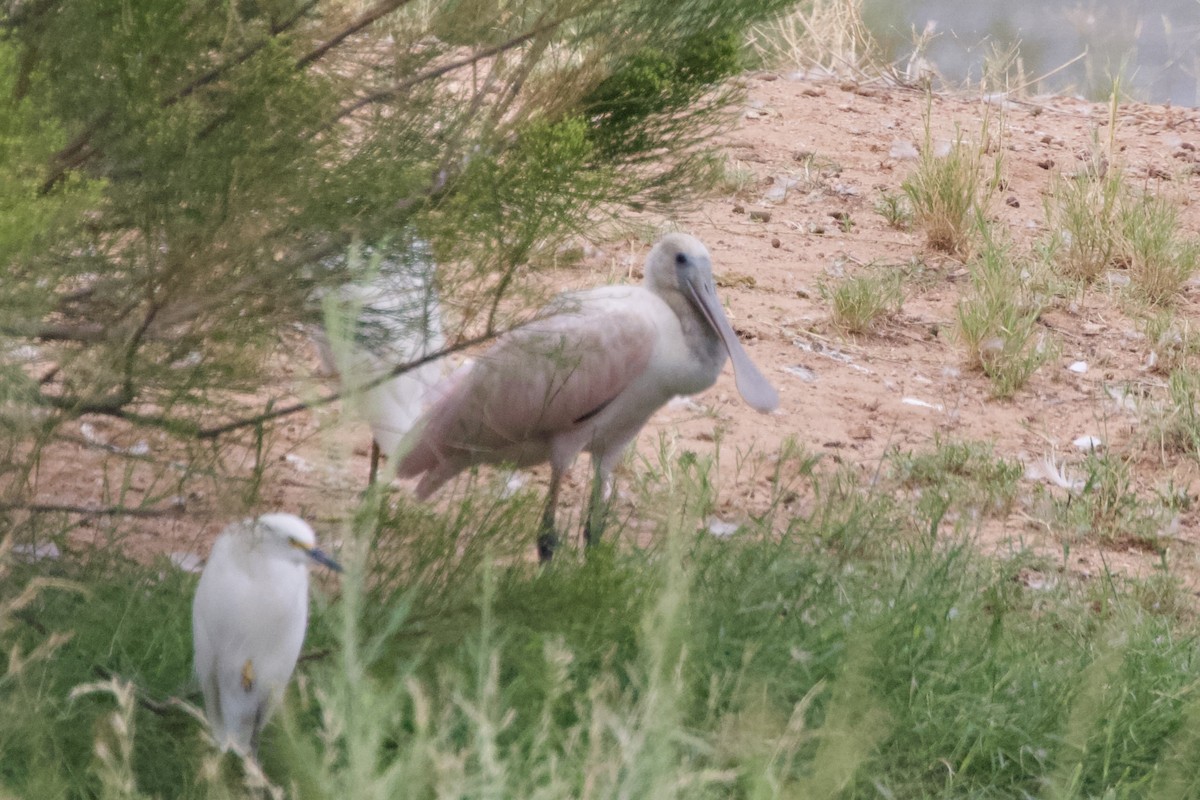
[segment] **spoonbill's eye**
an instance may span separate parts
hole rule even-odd
[[[688,258],[686,254],[682,253],[677,253],[675,257],[675,261],[677,265],[684,265],[688,263]]]

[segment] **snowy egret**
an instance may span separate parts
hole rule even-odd
[[[664,236],[648,254],[643,286],[609,286],[559,296],[535,321],[504,336],[487,353],[449,378],[415,428],[397,470],[401,478],[422,476],[416,492],[423,499],[464,468],[475,464],[504,462],[526,467],[549,460],[552,474],[538,542],[540,558],[549,559],[557,543],[554,516],[561,477],[581,451],[590,452],[596,472],[585,527],[585,540],[593,544],[602,530],[606,492],[613,467],[652,414],[674,396],[696,394],[713,385],[729,355],[740,394],[751,407],[765,413],[778,407],[778,393],[746,355],[716,296],[709,252],[699,240],[683,233]]]
[[[317,548],[313,528],[292,514],[273,513],[231,524],[218,537],[199,581],[193,605],[194,666],[204,694],[206,714],[215,740],[223,750],[235,749],[244,754],[255,753],[259,734],[280,699],[296,664],[306,631],[308,603],[308,565],[311,560],[340,572],[340,566]]]
[[[438,352],[445,347],[440,308],[434,286],[435,266],[427,243],[412,239],[403,249],[378,257],[376,269],[363,282],[347,284],[328,300],[334,305],[328,312],[343,331],[332,339],[326,330],[317,331],[313,336],[326,371],[340,375],[342,390],[371,429],[373,438],[371,478],[374,482],[379,454],[392,458],[401,441],[424,409],[427,393],[443,376],[443,359],[434,359],[398,375],[385,377],[394,368]]]

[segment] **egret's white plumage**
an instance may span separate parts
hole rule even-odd
[[[314,336],[326,370],[339,374],[344,394],[351,398],[359,414],[368,424],[380,452],[390,459],[425,407],[427,393],[443,376],[443,360],[435,359],[395,376],[384,378],[390,370],[443,350],[445,345],[439,305],[434,287],[434,266],[426,244],[415,239],[400,257],[379,258],[376,271],[362,282],[343,286],[335,298],[336,313],[354,315],[344,327],[349,341],[334,343],[324,329]]]
[[[307,625],[309,561],[316,561],[336,569],[341,569],[316,547],[314,530],[300,518],[289,514],[273,513],[231,524],[218,537],[199,581],[193,605],[194,667],[204,695],[206,713],[215,741],[224,750],[235,748],[246,755],[255,751],[259,734],[281,697],[297,662]]]
[[[674,396],[699,393],[714,384],[728,356],[733,362],[738,390],[750,406],[765,413],[778,406],[778,394],[744,352],[715,294],[709,253],[699,239],[683,234],[669,234],[657,243],[648,256],[643,286],[609,286],[561,296],[532,323],[505,336],[484,355],[449,378],[410,437],[397,469],[400,477],[421,477],[417,492],[424,498],[464,468],[481,463],[511,463],[524,467],[549,460],[552,474],[540,552],[545,558],[553,548],[553,514],[560,477],[581,451],[592,453],[599,484],[606,484],[615,463],[652,414]]]

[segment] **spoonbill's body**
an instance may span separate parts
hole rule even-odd
[[[374,459],[380,453],[392,459],[400,443],[424,410],[428,393],[443,377],[443,360],[435,359],[397,375],[386,377],[391,369],[441,351],[445,345],[439,306],[433,284],[434,266],[426,244],[414,239],[402,255],[380,258],[376,272],[363,282],[344,286],[336,298],[337,321],[346,341],[334,343],[325,329],[314,335],[325,369],[340,376],[343,394],[348,396],[371,430],[376,451],[373,455],[372,476],[375,468]]]
[[[194,667],[204,694],[206,714],[216,743],[224,750],[235,749],[246,755],[255,753],[258,736],[281,697],[299,657],[307,622],[309,561],[315,561],[340,571],[340,567],[316,547],[314,530],[294,515],[275,513],[231,524],[217,539],[199,581],[193,605]]]
[[[778,394],[747,356],[727,320],[714,290],[709,253],[698,239],[682,234],[666,235],[648,255],[643,286],[609,286],[560,296],[533,322],[502,337],[486,354],[451,377],[415,429],[397,470],[400,477],[421,477],[416,493],[423,499],[463,469],[480,463],[511,463],[522,467],[550,461],[551,477],[538,553],[547,560],[555,548],[554,513],[561,477],[581,451],[592,454],[596,477],[585,533],[590,544],[597,538],[601,495],[618,460],[653,413],[674,396],[699,393],[714,384],[728,356],[732,358],[739,392],[754,409],[767,413],[778,406]]]

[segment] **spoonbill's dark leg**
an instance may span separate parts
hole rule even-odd
[[[588,547],[598,544],[607,524],[607,519],[610,506],[610,496],[606,485],[611,474],[604,466],[604,459],[597,457],[593,457],[593,476],[587,514],[584,527],[584,536],[585,542]]]
[[[635,432],[607,443],[608,447],[593,453],[593,481],[587,516],[584,531],[585,541],[588,546],[597,544],[606,527],[615,493],[613,474],[625,451],[636,436]]]
[[[370,458],[369,485],[373,485],[376,481],[378,474],[378,470],[381,457],[381,451],[376,441],[372,438],[371,453]]]
[[[558,545],[559,540],[555,526],[555,514],[562,475],[562,471],[552,464],[549,490],[545,507],[543,511],[537,544],[539,561],[543,563],[550,561]]]

